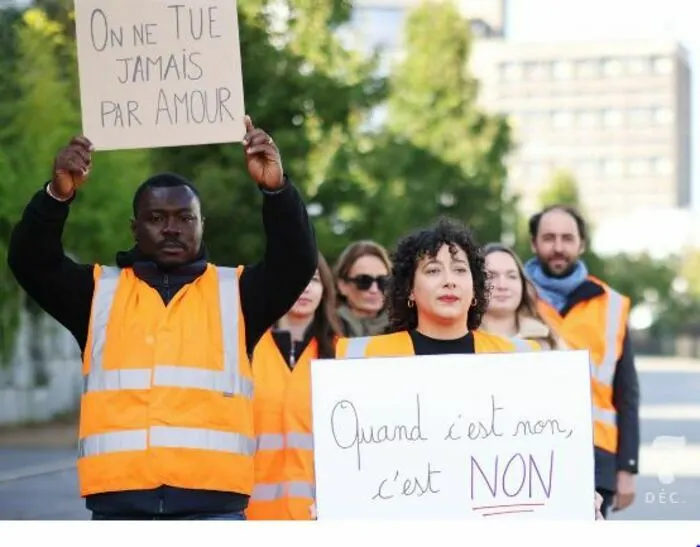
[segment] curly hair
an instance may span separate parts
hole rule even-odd
[[[425,257],[435,257],[443,245],[448,245],[452,254],[461,249],[466,253],[473,280],[474,302],[468,311],[467,326],[470,331],[478,329],[488,304],[487,275],[485,269],[485,262],[481,247],[476,241],[470,229],[454,220],[447,218],[440,218],[432,227],[417,230],[400,240],[395,251],[392,255],[392,272],[387,293],[390,324],[387,332],[395,332],[415,329],[417,325],[417,313],[415,307],[408,307],[408,299],[413,287],[418,262]]]

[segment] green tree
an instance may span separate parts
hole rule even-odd
[[[362,121],[362,113],[382,95],[382,82],[373,76],[374,59],[365,59],[341,46],[333,31],[348,17],[348,3],[335,0],[304,1],[289,3],[290,13],[280,21],[270,15],[270,3],[257,0],[242,0],[239,4],[239,26],[246,107],[255,124],[271,134],[281,151],[286,171],[310,202],[320,203],[322,194],[333,198],[316,221],[321,249],[335,242],[334,213],[357,195],[352,184],[345,188],[341,183],[348,178],[348,172],[341,173],[340,166],[353,155],[347,149],[355,143],[349,136]],[[239,145],[210,145],[156,150],[153,154],[155,168],[177,171],[195,180],[200,188],[207,223],[206,242],[214,260],[231,263],[255,260],[261,256],[263,248],[259,193],[245,171],[243,151]]]
[[[550,184],[541,191],[539,198],[540,205],[544,208],[548,206],[556,204],[574,206],[584,214],[576,180],[573,174],[567,170],[558,170],[553,175]]]
[[[539,204],[542,209],[552,205],[564,205],[574,207],[582,216],[586,222],[587,238],[585,245],[585,250],[581,258],[585,263],[590,273],[601,278],[605,278],[605,261],[592,250],[594,234],[594,227],[587,217],[585,209],[581,201],[576,179],[569,171],[559,170],[553,174],[549,184],[541,191],[539,198]],[[518,220],[518,233],[515,248],[519,255],[524,258],[531,255],[531,239],[529,231],[528,220],[521,216]]]
[[[406,147],[394,146],[392,155],[383,155],[387,172],[395,172],[394,165],[397,161],[409,168],[384,182],[395,195],[404,196],[400,201],[391,201],[392,217],[400,207],[407,207],[408,226],[430,222],[435,216],[445,213],[469,223],[482,240],[499,240],[503,232],[505,160],[511,149],[510,128],[503,117],[485,112],[477,106],[478,84],[468,69],[472,40],[469,22],[463,17],[453,2],[426,2],[416,8],[408,15],[405,27],[403,60],[392,69],[388,107],[388,128],[394,143],[408,143]],[[413,171],[417,163],[412,156],[418,148],[434,159],[417,171]]]
[[[0,19],[0,24],[4,24],[2,37],[12,54],[11,64],[6,65],[8,78],[3,78],[0,88],[0,145],[0,250],[6,251],[12,226],[16,223],[30,197],[49,179],[54,156],[80,129],[80,116],[77,86],[77,66],[64,61],[74,55],[75,45],[62,26],[48,17],[42,10],[33,8],[24,11],[21,15]],[[96,153],[90,183],[79,194],[73,207],[64,240],[65,248],[80,260],[113,262],[115,250],[129,244],[128,222],[133,186],[125,178],[137,181],[148,172],[148,153],[144,151]],[[4,358],[11,352],[21,298],[21,294],[4,260],[0,269],[0,325]],[[9,63],[4,55],[1,63]]]

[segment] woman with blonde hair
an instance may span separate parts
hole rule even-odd
[[[567,349],[564,342],[545,321],[537,311],[536,302],[536,290],[533,284],[527,279],[522,262],[512,249],[499,243],[490,243],[484,247],[485,266],[487,271],[490,294],[488,304],[481,325],[481,329],[492,333],[535,341],[544,349],[556,350]]]

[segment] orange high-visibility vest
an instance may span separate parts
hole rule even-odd
[[[257,452],[255,458],[255,484],[246,513],[249,520],[311,520],[310,509],[315,500],[315,483],[313,449],[311,397],[311,360],[318,358],[318,345],[315,339],[311,340],[291,371],[280,351],[270,330],[257,343],[253,356],[252,365],[255,393],[253,404]]]
[[[552,307],[542,299],[538,299],[538,311],[572,349],[584,349],[590,351],[590,360],[594,431],[594,445],[611,453],[617,453],[618,442],[617,413],[613,403],[613,384],[617,362],[622,354],[623,344],[630,308],[630,302],[628,298],[615,291],[598,279],[588,276],[590,280],[601,286],[605,291],[604,295],[577,304],[563,317]]]
[[[405,331],[395,333],[375,336],[340,339],[336,347],[336,358],[344,358],[396,357],[414,355],[414,350],[410,334]],[[542,348],[534,341],[515,338],[506,338],[498,335],[477,330],[473,331],[475,352],[480,353],[514,352],[527,351],[537,351]]]
[[[245,326],[240,304],[239,277],[243,268],[224,268],[208,265],[205,272],[196,280],[179,291],[166,307],[157,291],[136,276],[131,268],[94,267],[95,284],[89,330],[83,363],[84,387],[81,403],[78,470],[81,495],[152,488],[164,485],[181,488],[223,491],[250,495],[253,485],[253,459],[255,448],[252,413],[252,378],[245,343]]]

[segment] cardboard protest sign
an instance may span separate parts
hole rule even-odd
[[[243,90],[236,1],[229,0],[75,0],[76,25],[83,131],[98,150],[164,147],[240,141],[245,133]]]

